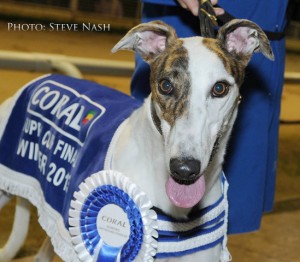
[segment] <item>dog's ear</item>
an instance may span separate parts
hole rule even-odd
[[[175,30],[170,26],[161,21],[152,21],[154,22],[144,23],[139,25],[130,30],[114,47],[111,52],[115,52],[119,50],[130,50],[138,52],[147,63],[154,58],[164,50],[167,48],[170,43],[174,42],[177,37]]]
[[[274,56],[271,48],[270,43],[266,35],[262,29],[256,24],[248,20],[242,19],[234,19],[220,28],[218,34],[217,38],[220,40],[222,48],[224,48],[230,53],[238,57],[246,65],[249,61],[253,52],[262,52],[269,60],[274,60]]]

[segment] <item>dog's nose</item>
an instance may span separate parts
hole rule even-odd
[[[188,158],[181,158],[183,159],[176,158],[172,158],[170,161],[170,169],[172,177],[178,182],[182,184],[190,184],[194,183],[199,176],[200,171],[201,167],[201,164],[199,160]]]

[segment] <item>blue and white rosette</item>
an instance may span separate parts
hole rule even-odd
[[[151,209],[152,205],[145,193],[121,173],[109,170],[96,173],[86,179],[79,185],[79,191],[74,193],[74,200],[71,201],[71,206],[69,212],[69,229],[73,245],[80,261],[87,262],[105,262],[154,261],[154,257],[157,249],[157,240],[158,234],[156,230],[157,226],[157,216],[154,210]]]

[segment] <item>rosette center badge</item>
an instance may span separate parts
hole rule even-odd
[[[97,227],[98,231],[104,242],[110,246],[115,247],[121,247],[125,245],[129,239],[130,235],[130,223],[126,213],[118,206],[114,204],[108,204],[102,208],[98,214],[97,221]]]

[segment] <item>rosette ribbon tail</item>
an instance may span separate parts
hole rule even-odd
[[[109,262],[118,262],[120,256],[119,254],[121,253],[122,247],[115,247],[108,245],[104,243],[102,247],[99,252],[97,260],[97,262],[104,262],[102,261]]]

